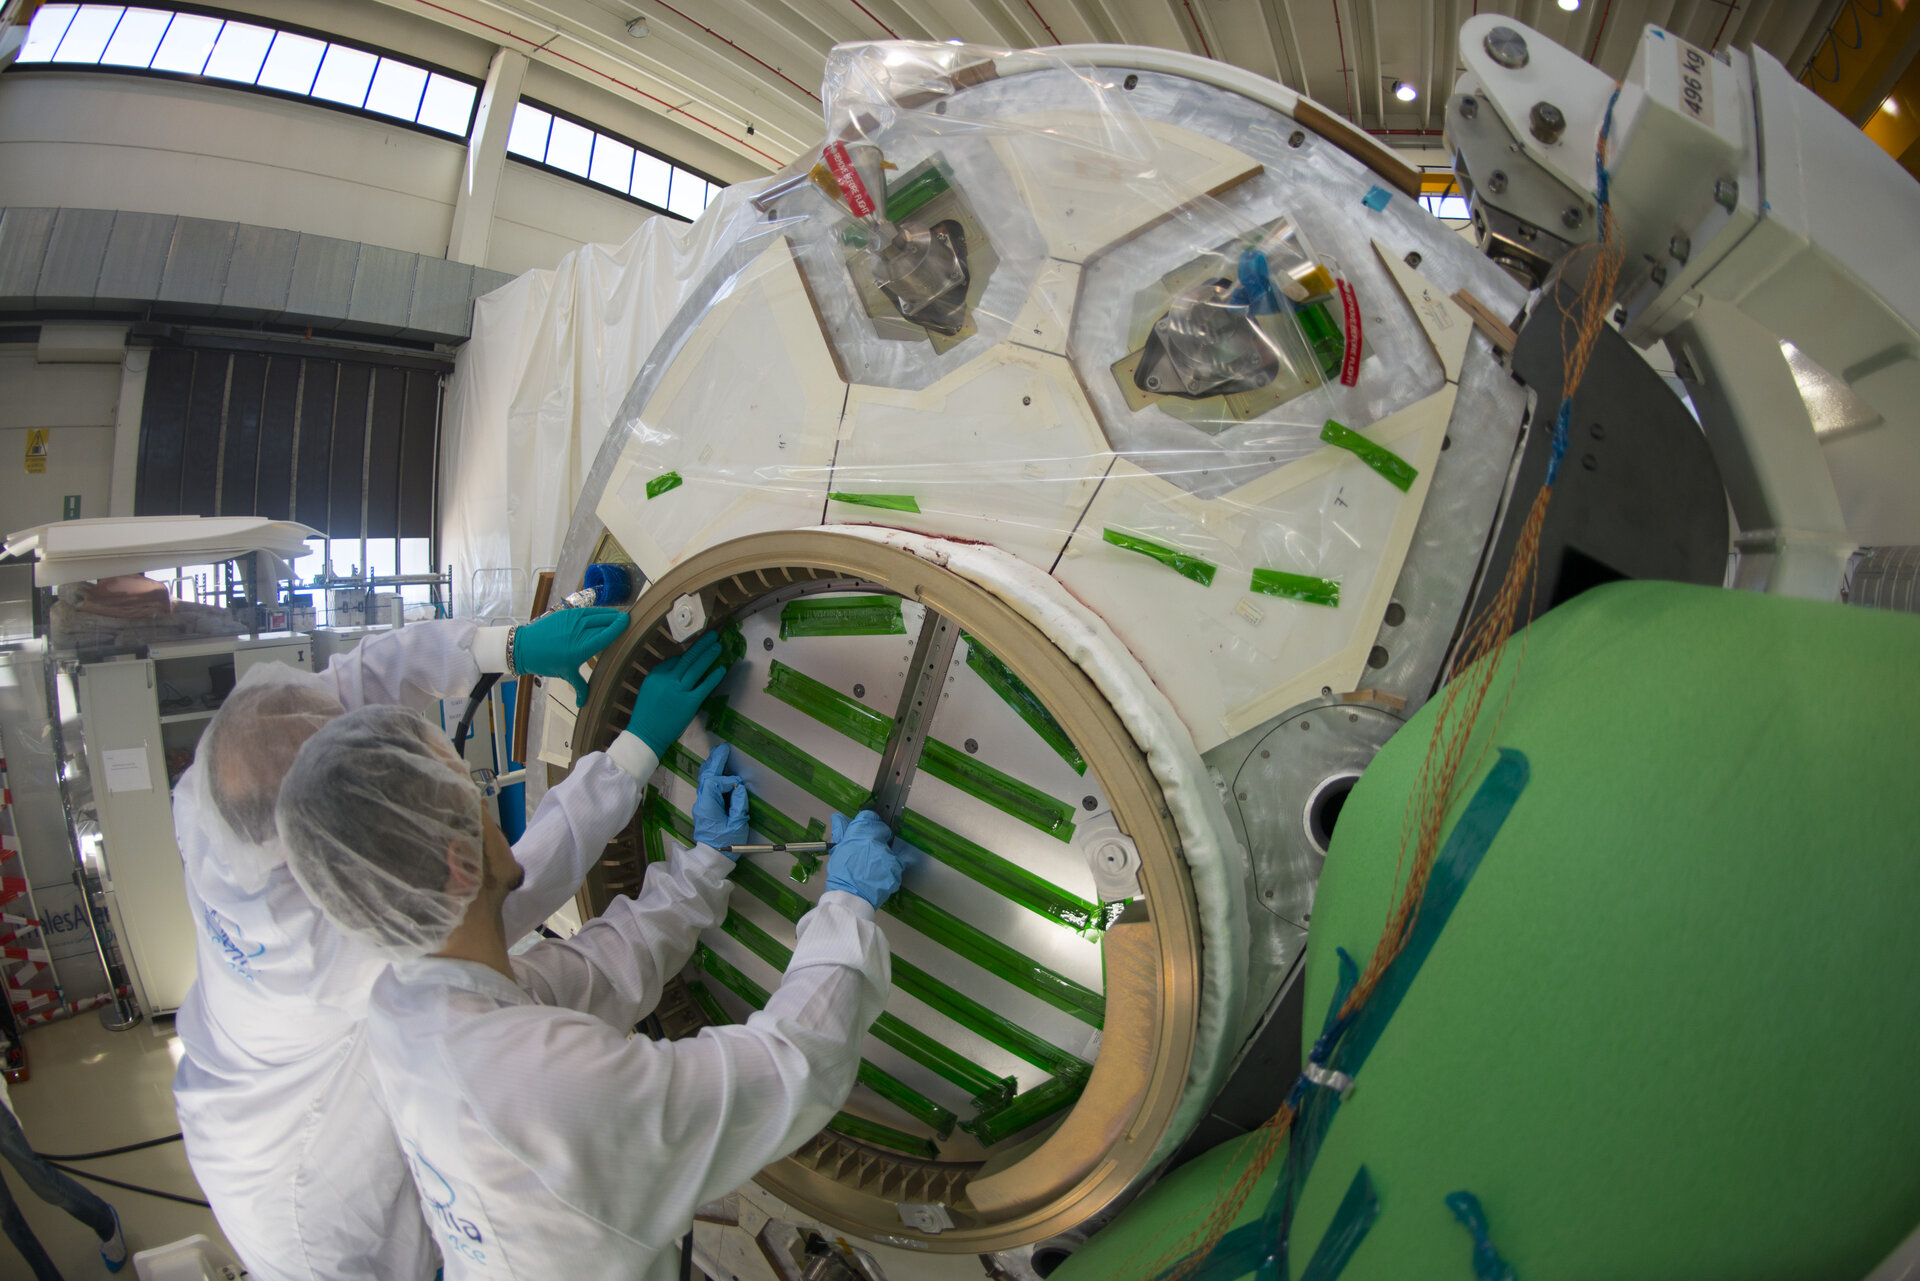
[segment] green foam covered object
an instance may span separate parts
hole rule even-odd
[[[1296,1215],[1289,1261],[1298,1278],[1361,1164],[1373,1177],[1381,1213],[1340,1277],[1475,1279],[1472,1241],[1442,1200],[1457,1189],[1479,1197],[1496,1250],[1522,1281],[1630,1278],[1864,1278],[1920,1221],[1920,617],[1664,583],[1623,583],[1590,592],[1534,623],[1504,717],[1500,698],[1521,651],[1516,636],[1482,718],[1479,739],[1526,754],[1531,778],[1331,1126]],[[1383,749],[1347,801],[1319,888],[1308,947],[1305,1044],[1317,1036],[1335,988],[1337,946],[1365,964],[1395,896],[1404,811],[1432,735],[1433,702]],[[1057,1281],[1136,1278],[1196,1225],[1244,1159],[1237,1140],[1176,1171],[1053,1275]],[[1474,751],[1448,826],[1493,763]],[[1277,1161],[1250,1197],[1240,1221],[1257,1218],[1274,1183]],[[1276,1107],[1291,1082],[1274,1080]]]

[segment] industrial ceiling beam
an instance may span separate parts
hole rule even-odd
[[[1035,47],[1052,43],[1048,38],[1046,24],[1029,0],[968,0],[1002,35],[999,42],[1011,48]]]
[[[880,22],[848,3],[833,4],[826,0],[764,0],[766,7],[784,9],[791,17],[785,20],[793,30],[811,32],[810,43],[823,54],[835,44],[845,41],[891,38]]]
[[[1443,6],[1440,11],[1444,15],[1438,37],[1440,53],[1437,82],[1431,99],[1438,104],[1435,111],[1444,113],[1444,105],[1453,92],[1460,64],[1459,33],[1463,18],[1464,0],[1432,0],[1438,6]]]
[[[1201,47],[1196,51],[1207,57],[1231,62],[1230,51],[1227,44],[1222,38],[1218,26],[1204,0],[1180,0],[1200,38]]]
[[[1771,0],[1751,0],[1747,11],[1743,14],[1729,43],[1736,48],[1750,48],[1759,38],[1763,24],[1769,16],[1772,8]]]
[[[626,34],[624,19],[595,6],[590,19],[536,0],[381,0],[392,7],[521,52],[649,110],[737,154],[756,167],[775,170],[807,147],[818,131],[817,105],[790,93],[778,93],[711,48],[666,29],[657,40],[635,41]]]
[[[1203,54],[1202,42],[1196,22],[1190,20],[1185,11],[1191,7],[1190,0],[1160,0],[1159,4],[1148,4],[1148,17],[1158,18],[1159,39],[1150,37],[1140,43],[1155,44],[1199,55]]]
[[[898,0],[824,0],[830,5],[846,7],[892,32],[888,38],[909,39],[934,39],[932,32],[923,26],[904,10]]]
[[[898,7],[936,40],[956,39],[988,45],[1007,45],[1022,46],[1026,43],[1024,31],[1010,21],[1008,14],[995,0],[894,0]]]
[[[1356,95],[1356,87],[1358,52],[1358,36],[1352,13],[1343,0],[1330,0],[1334,19],[1337,46],[1340,52],[1340,72],[1342,83],[1340,96],[1329,105],[1342,111],[1351,123],[1359,126],[1364,110],[1364,100]]]
[[[1086,0],[1088,6],[1100,14],[1118,42],[1133,44],[1150,43],[1144,38],[1142,25],[1134,20],[1120,0]]]
[[[1269,41],[1275,51],[1276,64],[1284,68],[1284,73],[1274,77],[1307,97],[1312,96],[1304,60],[1301,55],[1289,0],[1260,0],[1262,16],[1268,32]]]
[[[1087,42],[1094,43],[1114,43],[1120,40],[1119,33],[1110,26],[1096,8],[1081,0],[1064,0],[1075,26],[1071,33],[1057,21],[1063,43]]]
[[[832,46],[807,24],[797,21],[793,10],[775,0],[656,0],[647,7],[650,26],[676,27],[697,43],[703,34],[723,57],[730,57],[744,74],[754,77],[773,92],[787,93],[815,103],[827,53]]]
[[[1422,128],[1429,128],[1433,125],[1435,96],[1431,89],[1435,56],[1435,11],[1437,0],[1420,5],[1422,18],[1421,31],[1419,73],[1415,82],[1422,94],[1419,109]]]
[[[1374,128],[1386,128],[1386,93],[1385,78],[1379,44],[1379,22],[1377,0],[1356,0],[1358,10],[1364,11],[1366,64],[1369,69],[1368,81],[1373,89],[1375,107]]]

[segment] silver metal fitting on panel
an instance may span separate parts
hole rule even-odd
[[[1553,103],[1541,101],[1534,104],[1530,113],[1530,131],[1533,137],[1541,143],[1550,145],[1557,143],[1564,131],[1566,122],[1563,112]]]
[[[1513,28],[1502,25],[1490,29],[1483,42],[1483,47],[1490,58],[1499,65],[1511,71],[1525,67],[1530,59],[1528,47],[1523,36]]]
[[[669,634],[674,643],[684,643],[706,627],[706,616],[703,602],[697,594],[686,594],[677,599],[667,618]]]
[[[1107,903],[1140,897],[1143,892],[1138,878],[1142,863],[1134,841],[1119,828],[1111,810],[1104,810],[1089,817],[1078,826],[1074,838],[1087,861],[1094,880],[1098,902]]]

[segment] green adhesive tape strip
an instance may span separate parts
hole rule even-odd
[[[925,772],[1064,842],[1071,840],[1073,807],[941,741],[928,739],[919,767]],[[884,752],[892,727],[892,718],[775,659],[764,691],[875,752]]]
[[[903,814],[898,835],[927,854],[1035,912],[1090,938],[1097,938],[1107,924],[1099,908],[909,809]],[[789,742],[728,707],[725,696],[717,696],[706,703],[709,731],[840,813],[852,815],[866,804],[869,794],[850,780],[817,761]]]
[[[732,992],[756,1010],[763,1008],[769,998],[768,991],[704,944],[699,944],[694,951],[693,963],[715,981]]]
[[[777,660],[772,660],[765,692],[814,719],[876,752],[884,751],[892,726],[891,718],[847,695]]]
[[[858,1069],[857,1080],[880,1096],[926,1124],[942,1139],[950,1137],[958,1119],[954,1113],[929,1099],[888,1072],[863,1059]]]
[[[729,1024],[734,1022],[704,983],[697,980],[689,980],[686,984],[689,994],[708,1020],[709,1024],[716,1026]]]
[[[736,864],[731,877],[735,884],[779,913],[791,922],[797,923],[813,905],[810,901],[774,876],[743,857]]]
[[[888,220],[896,223],[910,216],[935,197],[949,189],[949,180],[936,164],[929,167],[886,192],[886,215]]]
[[[650,785],[644,797],[640,813],[642,834],[643,856],[648,864],[668,861],[663,839],[666,834],[672,834],[682,845],[690,848],[693,844],[691,819],[667,801],[659,791]]]
[[[1012,985],[1096,1028],[1103,1026],[1104,996],[1027,957],[998,939],[903,887],[892,895],[882,909],[909,926]]]
[[[746,642],[738,621],[730,620],[721,627],[718,633],[721,645],[721,662],[724,667],[730,667],[744,658],[746,650]]]
[[[896,955],[892,959],[894,981],[902,990],[994,1044],[1054,1074],[1085,1074],[1091,1067],[1076,1056],[1049,1043]],[[750,862],[743,860],[735,866],[732,879],[742,889],[795,924],[812,906],[810,901]]]
[[[1074,807],[943,742],[928,739],[920,763],[920,770],[1064,842],[1072,840]]]
[[[648,864],[663,863],[667,860],[662,835],[664,825],[657,814],[655,803],[661,794],[650,785],[643,800],[640,813],[643,860]]]
[[[1014,1094],[1014,1078],[1001,1078],[891,1014],[883,1013],[870,1030],[875,1037],[945,1078],[969,1091],[978,1107],[987,1107]],[[730,910],[720,927],[761,959],[783,973],[791,960],[791,951],[747,919]]]
[[[916,1136],[843,1112],[835,1115],[827,1124],[826,1129],[869,1144],[928,1159],[938,1157],[938,1146],[930,1140]]]
[[[1290,599],[1321,606],[1338,607],[1340,595],[1340,582],[1336,580],[1297,574],[1276,570],[1256,568],[1251,573],[1250,590],[1262,594]]]
[[[1301,1281],[1336,1281],[1380,1215],[1380,1202],[1366,1166],[1362,1165],[1357,1171],[1333,1218],[1301,1274]]]
[[[870,791],[821,763],[791,743],[730,708],[726,695],[717,695],[705,704],[708,731],[836,810],[850,816],[856,814],[869,798]]]
[[[957,917],[904,887],[891,897],[881,910],[1005,981],[1097,1028],[1103,1025],[1104,997],[1022,954],[1000,940]],[[756,865],[743,859],[732,874],[735,883],[795,923],[811,906],[811,902]]]
[[[1092,1066],[1076,1056],[1042,1039],[896,955],[892,957],[892,977],[898,988],[986,1040],[1053,1074],[1086,1077]]]
[[[959,1054],[893,1015],[883,1013],[869,1030],[874,1037],[970,1093],[972,1105],[977,1109],[993,1106],[1013,1095],[1017,1083],[1013,1077],[997,1077],[990,1071]]]
[[[862,596],[830,596],[802,598],[786,603],[781,612],[780,633],[782,640],[804,637],[860,635],[904,635],[906,631],[901,598],[895,596],[866,595]]]
[[[681,743],[677,741],[670,745],[661,763],[671,771],[697,787],[699,769],[704,762],[704,758],[697,755]]]
[[[829,497],[834,501],[844,504],[919,514],[921,509],[912,495],[888,494],[869,494],[845,492],[830,492]]]
[[[862,1058],[857,1073],[857,1080],[908,1114],[926,1123],[942,1138],[948,1137],[954,1129],[957,1119],[954,1113],[931,1100],[880,1067]],[[694,960],[698,966],[756,1010],[764,1007],[770,996],[766,991],[702,944],[697,947]],[[715,1026],[734,1022],[703,983],[696,980],[687,985],[694,999]]]
[[[1407,491],[1419,473],[1413,465],[1386,447],[1374,442],[1336,421],[1328,419],[1319,437],[1325,442],[1351,451],[1375,471],[1403,492]]]
[[[1086,1085],[1084,1077],[1056,1077],[1032,1089],[1019,1094],[1000,1106],[983,1110],[972,1120],[962,1123],[960,1128],[989,1147],[1070,1106],[1078,1100]]]
[[[648,482],[645,489],[647,499],[651,500],[684,484],[683,477],[676,471],[670,471],[657,476]]]
[[[897,834],[913,846],[1037,914],[1091,938],[1098,938],[1107,924],[1099,908],[910,809],[904,812]]]
[[[1000,660],[971,637],[962,634],[967,643],[966,663],[1004,701],[1064,760],[1081,776],[1086,773],[1086,762],[1042,701]]]
[[[1152,541],[1109,528],[1102,533],[1105,542],[1158,560],[1184,577],[1203,585],[1210,585],[1218,568],[1205,560]]]

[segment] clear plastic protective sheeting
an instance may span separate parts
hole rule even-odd
[[[722,540],[822,523],[866,522],[998,546],[1059,577],[1096,606],[1173,699],[1204,751],[1322,689],[1352,689],[1364,665],[1443,441],[1468,320],[1445,296],[1464,284],[1500,307],[1518,300],[1513,284],[1405,196],[1380,204],[1377,174],[1265,103],[1178,75],[1106,70],[1049,54],[1004,54],[962,45],[891,43],[840,47],[826,74],[827,141],[726,218],[700,224],[713,264],[621,406],[585,494],[618,547],[582,547],[590,560],[625,553],[649,579]]]
[[[555,564],[589,469],[622,402],[670,323],[704,279],[721,247],[763,217],[748,203],[756,183],[722,190],[696,224],[651,217],[621,246],[585,245],[550,270],[531,271],[475,301],[472,337],[459,351],[445,401],[441,481],[442,557],[452,565],[456,614],[487,619],[526,618],[535,570]]]

